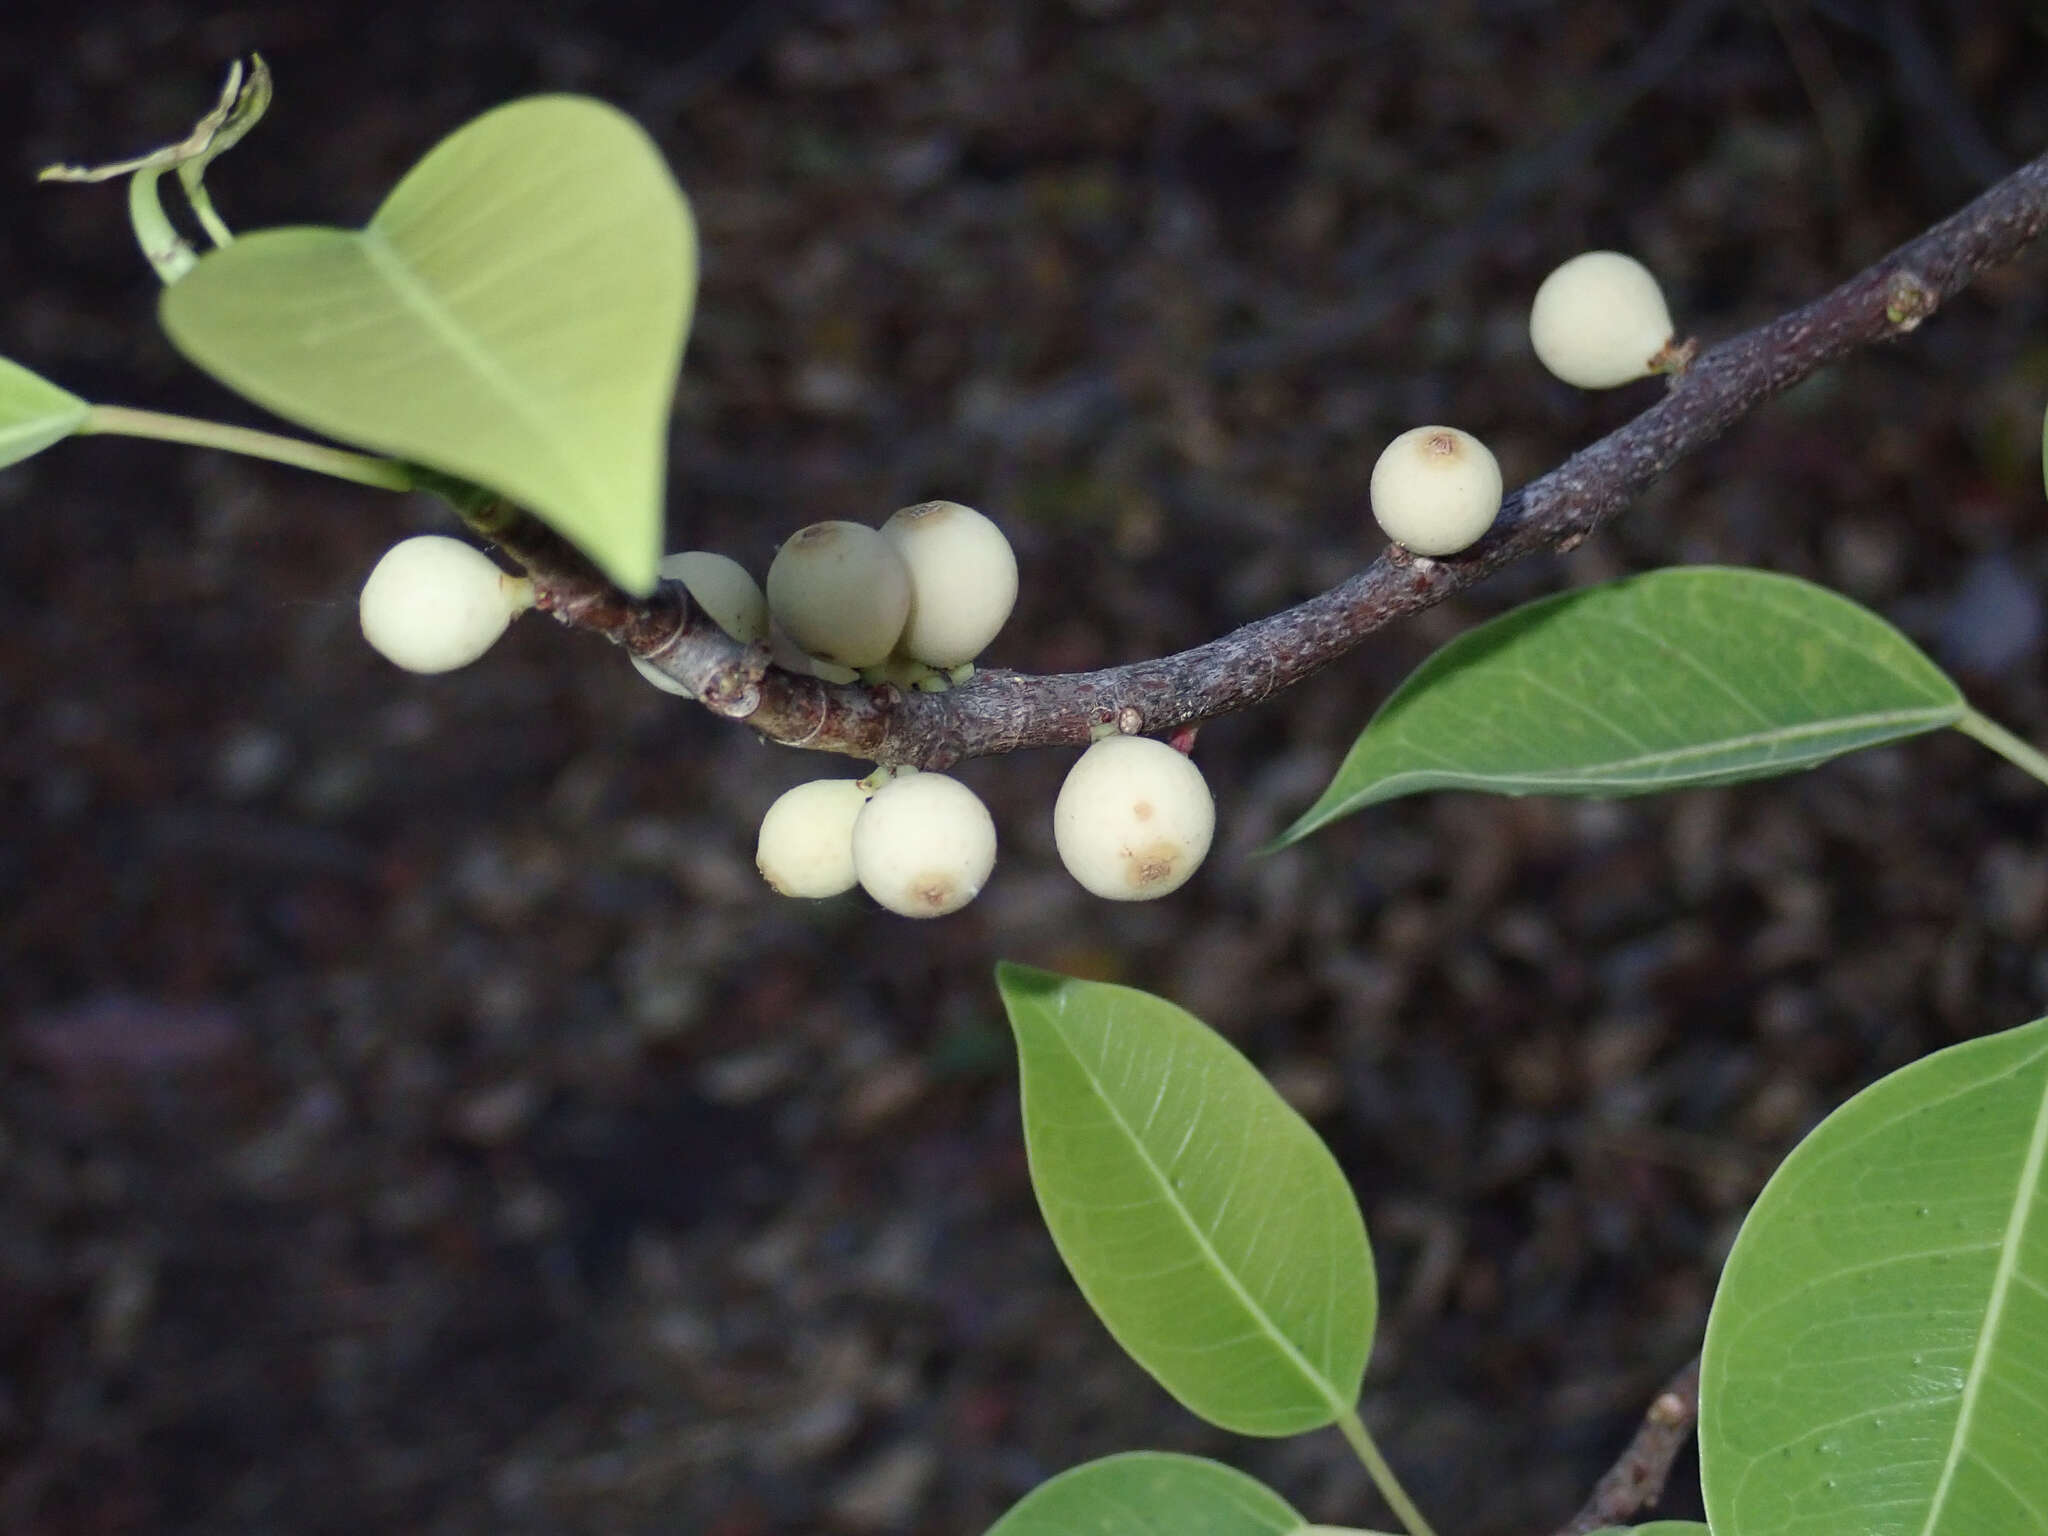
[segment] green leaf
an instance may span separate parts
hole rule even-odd
[[[1218,1426],[1248,1435],[1285,1436],[1330,1424],[1356,1404],[1376,1318],[1376,1275],[1356,1201],[1326,1146],[1235,1048],[1188,1013],[1150,994],[1004,963],[997,979],[1019,1047],[1025,1136],[1033,1184],[1056,1247],[1091,1305],[1123,1348],[1189,1409]]]
[[[1067,1471],[1038,1486],[989,1529],[987,1536],[1194,1536],[1284,1536],[1304,1529],[1306,1522],[1281,1499],[1257,1481],[1220,1463],[1179,1454],[1139,1452],[1108,1457]]]
[[[1709,1528],[1705,1523],[1683,1520],[1660,1520],[1643,1525],[1631,1527],[1609,1527],[1593,1532],[1589,1536],[1709,1536]]]
[[[1853,1531],[1862,1536],[2040,1536],[2048,1531],[2048,1099],[2048,1019],[1946,1049],[1884,1078],[1835,1112],[1796,1149],[1766,1187],[1733,1246],[1711,1312],[1703,1351],[1699,1443],[1707,1514],[1715,1529],[1745,1536]]]
[[[345,441],[487,486],[538,514],[631,593],[651,591],[662,544],[662,504],[669,408],[695,290],[696,244],[688,207],[651,140],[622,112],[583,97],[541,96],[513,103],[479,117],[436,146],[400,183],[363,231],[294,227],[255,232],[209,254],[161,298],[161,320],[174,342],[195,363],[281,416]]]
[[[91,408],[86,402],[6,358],[0,356],[0,468],[24,460],[72,434],[86,418]]]
[[[1431,789],[1467,789],[1506,794],[1614,796],[1739,781],[1807,768],[1842,753],[1947,726],[1966,708],[1955,684],[1890,624],[1837,594],[1795,578],[1753,570],[1689,566],[1659,571],[1527,604],[1452,641],[1411,674],[1363,731],[1321,799],[1274,843],[1281,847],[1365,805]]]

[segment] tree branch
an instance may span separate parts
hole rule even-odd
[[[1647,1411],[1627,1449],[1597,1484],[1589,1499],[1555,1536],[1578,1536],[1625,1523],[1660,1498],[1672,1465],[1697,1420],[1700,1362],[1696,1355],[1670,1379]]]
[[[729,640],[670,583],[645,602],[628,598],[528,514],[498,506],[471,521],[528,569],[535,581],[538,606],[572,625],[603,634],[660,668],[708,707],[784,745],[839,752],[865,761],[935,767],[1032,746],[1084,745],[1097,725],[1114,723],[1127,733],[1157,733],[1249,707],[1308,677],[1390,621],[1427,608],[1531,554],[1574,548],[1673,466],[1768,400],[1853,350],[1911,330],[1983,272],[2013,259],[2048,226],[2048,154],[2014,171],[1964,208],[1817,300],[1702,353],[1651,408],[1507,497],[1493,529],[1473,549],[1444,560],[1418,558],[1395,546],[1333,590],[1179,654],[1092,672],[1042,676],[990,669],[948,693],[907,693],[891,686],[832,685],[770,667],[765,652]]]

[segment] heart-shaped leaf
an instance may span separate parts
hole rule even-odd
[[[1279,1497],[1256,1480],[1214,1461],[1173,1453],[1137,1452],[1107,1457],[1067,1471],[1038,1486],[987,1531],[987,1536],[1205,1536],[1284,1536],[1305,1530],[1306,1522]]]
[[[362,231],[302,227],[258,231],[210,253],[162,296],[161,320],[175,344],[196,364],[279,415],[334,437],[488,487],[535,512],[632,593],[651,591],[662,544],[662,504],[669,408],[694,296],[697,246],[688,206],[651,139],[622,112],[585,97],[541,96],[509,104],[479,117],[436,146],[400,183]]]
[[[1054,1242],[1085,1297],[1122,1347],[1190,1410],[1221,1427],[1249,1435],[1284,1436],[1332,1424],[1355,1407],[1376,1320],[1376,1275],[1356,1200],[1328,1148],[1236,1048],[1187,1012],[1148,993],[1004,963],[997,980],[1019,1047],[1025,1134],[1032,1182]]]
[[[0,356],[0,468],[28,458],[73,433],[88,416],[90,408],[86,402],[6,358]]]
[[[1463,635],[1434,654],[1401,685],[1362,732],[1320,799],[1275,842],[1280,847],[1366,805],[1428,790],[1465,789],[1515,795],[1621,796],[1776,775],[1808,767],[1849,751],[1955,724],[1967,708],[1955,684],[1890,624],[1848,599],[1799,579],[1757,570],[1690,566],[1658,571],[1530,603]]]
[[[1884,1536],[2044,1536],[2048,1527],[2048,1020],[1944,1049],[1881,1080],[1829,1116],[1782,1164],[1744,1223],[1717,1288],[1702,1355],[1699,1442],[1706,1510],[1714,1530],[1756,1536],[1848,1531]]]

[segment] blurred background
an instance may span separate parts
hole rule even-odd
[[[1719,1261],[1760,1181],[1805,1129],[1862,1084],[1927,1051],[2043,1012],[2048,798],[1960,737],[1921,740],[1772,784],[1614,804],[1433,797],[1373,809],[1274,859],[1249,853],[1310,801],[1378,700],[1436,644],[1521,599],[1669,562],[1750,562],[1828,582],[1885,613],[1959,673],[1978,706],[2041,741],[2048,270],[2038,254],[1988,279],[1915,335],[1830,369],[1678,469],[1607,533],[1396,628],[1267,708],[1205,727],[1198,752],[1222,812],[1217,852],[1178,896],[1129,909],[1086,898],[1051,854],[1050,805],[1068,753],[968,764],[1005,840],[990,890],[960,917],[916,926],[851,897],[810,905],[768,894],[750,863],[759,814],[790,783],[834,769],[657,694],[605,645],[529,618],[475,668],[438,679],[400,675],[360,642],[353,595],[384,546],[449,521],[432,505],[216,455],[114,440],[70,443],[0,476],[0,1521],[5,1532],[806,1532],[972,1536],[1044,1476],[1096,1455],[1152,1445],[1226,1457],[1325,1522],[1390,1524],[1335,1435],[1243,1442],[1196,1424],[1118,1352],[1064,1276],[1032,1205],[992,964],[1007,957],[1160,989],[1234,1038],[1326,1135],[1356,1182],[1379,1257],[1385,1312],[1364,1411],[1423,1507],[1460,1536],[1546,1532],[1563,1521],[1700,1334]],[[1191,645],[1331,584],[1377,551],[1364,486],[1384,440],[1423,420],[1479,432],[1518,484],[1657,398],[1655,383],[1589,397],[1547,379],[1526,347],[1526,303],[1549,267],[1587,245],[1630,249],[1661,274],[1681,326],[1709,343],[1820,293],[2048,144],[2041,8],[1967,0],[1163,4],[785,0],[731,6],[303,3],[288,10],[170,3],[10,9],[0,67],[0,350],[92,399],[258,420],[168,350],[117,188],[36,187],[38,165],[124,156],[183,135],[236,55],[260,48],[278,78],[272,116],[209,177],[230,223],[359,222],[416,157],[474,113],[528,91],[588,91],[634,112],[669,155],[701,221],[704,277],[674,422],[670,542],[765,563],[797,526],[945,495],[988,510],[1018,545],[1025,593],[990,662],[1036,671],[1094,667]],[[1683,1466],[1667,1511],[1697,1510]]]

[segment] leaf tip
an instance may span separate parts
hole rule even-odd
[[[1290,848],[1314,831],[1318,824],[1311,821],[1312,812],[1306,813],[1284,830],[1252,850],[1252,856],[1256,858],[1266,858]]]
[[[571,542],[598,563],[608,577],[632,598],[643,600],[651,596],[659,582],[659,548],[634,553],[630,558],[620,558],[617,551],[608,551],[601,555],[596,547],[578,538],[571,538]]]
[[[1060,974],[1017,962],[1004,960],[997,963],[995,973],[997,985],[1006,1002],[1013,997],[1045,996],[1057,991],[1066,984],[1068,978]]]

